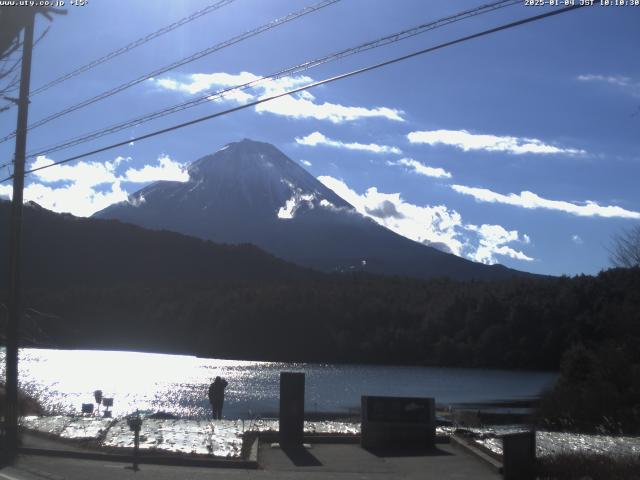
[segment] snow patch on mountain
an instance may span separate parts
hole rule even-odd
[[[281,219],[292,219],[299,208],[305,206],[310,209],[314,209],[314,202],[316,199],[316,195],[304,193],[301,189],[295,189],[297,190],[292,197],[287,200],[284,205],[278,210],[277,217]]]
[[[138,207],[146,202],[146,198],[143,194],[137,195],[139,196],[131,195],[128,199],[128,203],[134,207]]]

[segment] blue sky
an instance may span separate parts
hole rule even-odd
[[[24,197],[51,209],[87,216],[158,179],[189,180],[182,166],[244,137],[272,143],[361,211],[400,234],[474,260],[545,274],[593,274],[609,266],[607,247],[613,234],[640,222],[640,144],[640,65],[637,50],[640,40],[640,7],[588,7],[452,47],[144,141],[138,142],[29,176]],[[483,0],[442,2],[419,0],[344,0],[163,74],[30,131],[28,142],[30,152],[101,128],[251,80],[324,55],[487,3]],[[238,0],[32,98],[29,119],[34,121],[297,10],[315,2],[284,0]],[[69,15],[57,18],[33,53],[32,89],[215,2],[211,1],[89,1],[85,7],[68,6]],[[421,34],[397,43],[332,62],[281,80],[209,100],[198,106],[75,147],[29,160],[28,165],[41,165],[275,93],[427,47],[547,10],[518,4]],[[15,128],[15,109],[0,114],[1,137]],[[13,141],[0,144],[0,158],[12,159]],[[11,195],[10,182],[0,183],[0,195]],[[39,17],[37,31],[49,24]]]

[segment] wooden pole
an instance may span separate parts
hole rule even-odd
[[[8,307],[9,315],[6,336],[7,340],[6,351],[6,379],[5,446],[8,461],[14,460],[17,453],[18,443],[18,366],[19,326],[22,313],[21,296],[21,275],[22,271],[21,256],[22,217],[28,110],[29,102],[30,77],[35,17],[35,9],[28,16],[24,28],[20,91],[19,95],[14,164],[12,204],[10,218],[9,273]]]

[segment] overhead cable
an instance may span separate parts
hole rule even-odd
[[[51,88],[56,85],[79,75],[83,73],[134,49],[154,39],[172,31],[193,21],[201,17],[217,10],[234,2],[236,0],[221,0],[197,11],[188,16],[159,29],[102,56],[88,63],[37,88],[30,92],[30,96],[36,95]]]
[[[149,113],[88,133],[68,139],[61,143],[40,148],[34,152],[30,152],[28,157],[33,158],[40,155],[45,155],[59,151],[157,119],[214,100],[223,98],[231,92],[247,90],[268,81],[273,81],[284,77],[303,72],[315,67],[369,50],[381,47],[475,16],[520,3],[520,0],[501,0],[452,15],[407,29],[346,49],[341,50],[321,57],[292,66],[271,74],[240,84],[235,85],[222,89],[211,91],[190,100]]]
[[[56,119],[92,104],[105,99],[147,80],[226,48],[252,37],[309,14],[336,3],[341,0],[322,0],[321,2],[307,7],[267,23],[203,50],[195,53],[188,57],[179,60],[129,81],[95,96],[75,104],[35,122],[28,126],[28,130],[32,130],[48,123]],[[0,139],[0,144],[15,137],[15,131]]]
[[[573,5],[526,18],[453,40],[379,63],[314,82],[304,86],[253,101],[242,105],[201,117],[127,140],[96,149],[55,162],[25,171],[25,174],[32,173],[110,150],[127,144],[132,141],[140,141],[203,122],[270,101],[330,83],[384,67],[428,53],[488,35],[554,16],[581,8],[588,5]],[[0,180],[1,183],[12,178],[12,176]]]

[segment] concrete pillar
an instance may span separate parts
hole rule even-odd
[[[535,476],[536,442],[536,434],[534,429],[533,431],[507,434],[502,437],[503,443],[503,475],[505,480],[534,480]]]
[[[281,372],[280,377],[280,401],[279,424],[279,436],[280,444],[287,445],[303,445],[304,413],[305,373]]]

